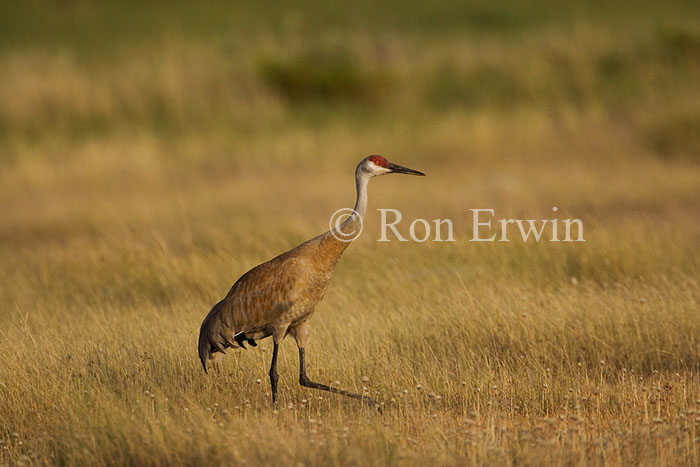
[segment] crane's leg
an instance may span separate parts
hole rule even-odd
[[[305,357],[305,349],[301,346],[299,349],[299,358],[300,366],[299,381],[302,386],[309,388],[322,390],[342,395],[364,401],[370,405],[379,407],[376,401],[368,397],[358,394],[343,390],[338,388],[330,387],[324,384],[314,382],[310,380],[306,374]]]
[[[321,390],[342,395],[364,401],[371,406],[375,406],[381,409],[377,402],[370,398],[362,395],[346,391],[338,388],[330,387],[324,384],[314,382],[309,379],[306,373],[305,356],[305,343],[309,333],[309,329],[306,322],[303,322],[290,329],[290,333],[295,337],[299,351],[299,361],[300,365],[299,380],[300,384],[304,387]]]
[[[273,406],[276,402],[277,390],[278,377],[277,368],[277,360],[279,344],[276,341],[274,344],[272,360],[269,372],[271,387],[272,398]]]

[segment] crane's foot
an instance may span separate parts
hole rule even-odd
[[[377,408],[381,414],[382,412],[381,405],[373,399],[366,396],[354,393],[337,388],[331,387],[327,385],[311,381],[306,374],[305,354],[305,350],[303,347],[299,347],[299,361],[300,365],[299,380],[300,384],[304,387],[322,390],[333,393],[342,395],[363,401],[368,405]]]
[[[324,384],[314,382],[304,375],[300,379],[300,384],[304,387],[321,390],[345,396],[365,402],[368,406],[376,408],[381,414],[383,412],[380,403],[369,397],[329,386]]]

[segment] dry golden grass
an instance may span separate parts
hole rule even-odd
[[[389,49],[375,50],[372,37],[351,37],[365,67],[394,82],[390,89],[375,86],[359,103],[289,101],[260,74],[259,62],[294,55],[305,42],[261,40],[231,61],[221,49],[194,45],[124,51],[102,63],[85,63],[75,57],[20,50],[0,58],[0,162],[0,282],[0,464],[131,465],[232,464],[389,465],[690,465],[700,463],[700,167],[694,132],[684,128],[700,111],[700,42],[681,45],[650,32],[599,30],[581,25],[571,31],[551,30],[510,40],[485,39],[479,44],[452,38],[417,45],[412,37],[392,37]],[[330,213],[354,201],[352,173],[358,160],[373,151],[429,174],[425,179],[394,176],[372,180],[366,232],[342,258],[329,291],[312,320],[314,332],[307,352],[311,378],[374,395],[386,404],[383,415],[355,402],[298,387],[296,347],[285,340],[280,355],[280,407],[270,407],[267,377],[271,344],[264,340],[257,349],[228,353],[220,375],[203,375],[195,352],[198,328],[207,311],[245,270],[325,230]],[[471,243],[469,208],[495,208],[498,217],[547,218],[558,205],[560,218],[583,218],[587,243]],[[455,224],[456,243],[378,243],[380,207],[400,208],[406,218],[452,218]],[[442,87],[463,93],[446,102]],[[277,69],[294,73],[295,65],[280,61]],[[473,84],[484,93],[475,100]]]

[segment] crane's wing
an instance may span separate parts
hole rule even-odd
[[[246,333],[266,332],[268,326],[294,305],[303,295],[306,285],[303,263],[297,258],[281,256],[255,267],[242,276],[232,287],[226,297],[214,306],[202,323],[199,339],[199,355],[206,373],[207,369],[206,362],[216,351],[224,353],[227,347],[239,347]]]

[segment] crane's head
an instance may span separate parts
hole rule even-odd
[[[358,164],[357,172],[364,173],[370,176],[376,176],[394,173],[424,176],[426,175],[422,172],[404,167],[390,162],[385,158],[379,155],[370,155]]]

